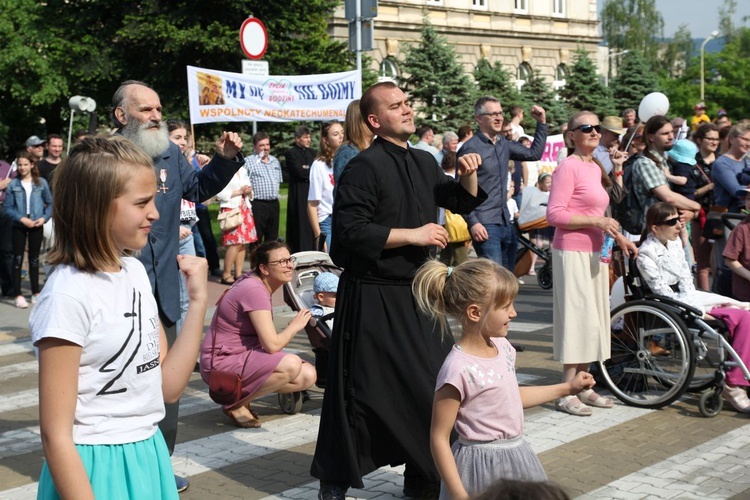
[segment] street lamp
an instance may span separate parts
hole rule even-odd
[[[612,59],[620,56],[629,53],[629,49],[624,50],[619,52],[615,52],[614,49],[610,49],[608,53],[608,69],[607,76],[605,80],[605,86],[609,87],[608,86],[610,78],[611,80],[612,66]]]
[[[700,101],[705,101],[705,84],[704,67],[705,47],[708,42],[712,39],[718,36],[719,32],[715,30],[716,31],[711,32],[709,36],[705,39],[701,45],[701,54],[700,52],[701,59],[700,76],[701,82]]]

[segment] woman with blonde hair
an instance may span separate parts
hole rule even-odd
[[[620,233],[619,222],[604,214],[611,200],[605,188],[611,188],[612,182],[602,166],[593,156],[601,138],[601,126],[596,115],[586,110],[573,115],[568,124],[568,137],[573,145],[568,157],[555,169],[547,212],[548,223],[556,228],[552,244],[553,278],[555,285],[553,289],[553,357],[563,363],[563,383],[574,379],[577,373],[585,371],[591,362],[610,359],[609,276],[609,264],[599,261],[606,235],[616,240],[625,253],[635,252],[635,246]],[[611,408],[614,402],[590,389],[577,394],[560,398],[556,404],[556,409],[573,415],[588,416],[593,412],[592,407]]]

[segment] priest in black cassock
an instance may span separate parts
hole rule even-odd
[[[344,268],[338,290],[329,371],[318,438],[311,474],[321,480],[320,499],[343,499],[348,487],[363,488],[362,476],[382,466],[406,464],[404,492],[407,496],[437,497],[440,479],[430,454],[429,435],[431,412],[437,374],[453,342],[450,335],[442,336],[438,325],[419,313],[411,292],[412,277],[437,247],[444,248],[448,242],[447,230],[436,223],[438,205],[457,213],[469,213],[487,197],[478,186],[476,172],[482,157],[476,154],[465,155],[458,166],[460,181],[444,175],[431,153],[408,147],[408,138],[415,132],[414,115],[404,93],[390,81],[371,86],[363,95],[359,106],[370,129],[378,136],[374,143],[347,164],[339,180],[335,201],[331,255],[335,263]]]
[[[305,126],[301,126],[296,129],[294,139],[295,143],[285,154],[285,161],[289,176],[289,185],[286,227],[286,241],[293,253],[301,251],[314,250],[314,238],[307,211],[307,203],[309,187],[309,178],[310,168],[316,156],[316,151],[310,147],[311,141],[311,134],[309,128]]]

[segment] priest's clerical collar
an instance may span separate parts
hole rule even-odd
[[[407,148],[402,147],[388,140],[381,137],[376,137],[375,141],[380,143],[385,149],[395,153],[406,154]]]

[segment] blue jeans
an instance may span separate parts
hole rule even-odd
[[[206,258],[206,250],[204,245],[203,240],[198,227],[197,223],[192,226],[191,230],[192,230],[195,249],[196,255],[202,257]]]
[[[473,241],[474,247],[478,256],[489,259],[507,268],[512,272],[515,265],[515,254],[517,247],[517,238],[512,226],[499,224],[485,224],[484,226],[488,234],[488,239],[482,242],[477,241]]]
[[[186,314],[189,302],[189,296],[187,290],[186,281],[181,271],[180,274],[180,286],[179,290],[180,296],[181,314],[180,318],[177,322],[177,333],[179,334]],[[193,235],[191,234],[180,241],[178,253],[180,255],[196,255]]]
[[[322,233],[326,235],[326,248],[328,253],[330,253],[331,240],[332,236],[331,234],[332,228],[332,216],[330,215],[323,220],[319,222],[319,226]]]

